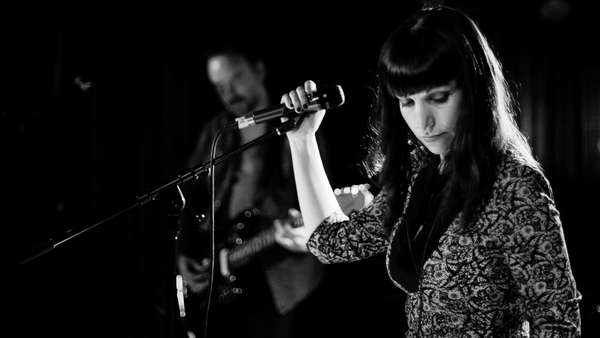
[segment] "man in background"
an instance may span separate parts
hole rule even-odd
[[[226,236],[233,224],[244,223],[244,238],[258,233],[271,242],[250,258],[247,263],[231,272],[236,277],[233,287],[241,289],[241,294],[236,294],[233,301],[226,304],[218,300],[222,286],[231,286],[222,278],[219,266],[215,268],[214,298],[210,308],[208,329],[209,337],[290,337],[298,305],[314,291],[322,279],[323,267],[307,250],[305,244],[309,235],[301,226],[295,229],[287,225],[285,233],[280,226],[278,236],[287,240],[274,242],[274,221],[289,219],[287,223],[299,223],[298,204],[288,143],[286,137],[278,136],[269,139],[215,166],[215,222],[217,243]],[[190,167],[209,162],[212,142],[218,131],[236,118],[276,104],[271,98],[266,81],[268,73],[266,64],[249,42],[234,38],[223,38],[206,48],[205,59],[208,78],[218,94],[224,109],[211,117],[204,123],[189,162]],[[181,187],[188,207],[181,216],[177,263],[179,272],[183,277],[188,289],[187,319],[197,336],[202,336],[199,331],[203,329],[204,319],[203,304],[206,300],[210,264],[208,242],[211,203],[209,177],[202,177]],[[276,119],[270,123],[262,123],[242,129],[226,130],[219,138],[216,156],[226,154],[272,130],[282,122]],[[206,220],[199,222],[195,217],[201,214],[206,215]],[[248,210],[250,217],[242,216]],[[192,299],[200,300],[195,305]]]

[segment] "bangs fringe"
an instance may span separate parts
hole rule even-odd
[[[388,43],[382,51],[381,61],[379,65],[379,81],[389,96],[407,96],[446,84],[451,81],[462,77],[462,65],[460,58],[459,51],[455,50],[447,43],[448,39],[440,36],[434,35],[427,31],[422,31],[415,27],[407,31],[395,31],[396,37],[387,41],[403,41],[401,45],[397,43]],[[401,38],[396,35],[405,34],[406,36]]]

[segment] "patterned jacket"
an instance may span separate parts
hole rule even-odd
[[[358,261],[386,251],[386,262],[388,273],[394,284],[408,293],[405,308],[409,328],[406,337],[580,337],[579,294],[572,274],[562,226],[549,184],[542,173],[522,163],[515,156],[507,155],[498,167],[490,199],[479,207],[474,226],[467,231],[460,229],[457,216],[442,235],[434,251],[424,264],[418,291],[410,292],[401,286],[390,274],[390,254],[392,241],[405,216],[401,216],[389,236],[382,227],[387,210],[385,190],[378,194],[370,205],[349,217],[338,211],[326,219],[313,234],[308,244],[310,251],[324,263]],[[428,156],[417,148],[413,153],[414,174],[411,180],[411,188],[419,172],[428,161]],[[405,213],[410,197],[410,189],[405,204]]]

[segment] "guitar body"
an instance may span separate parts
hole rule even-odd
[[[245,248],[249,239],[255,238],[255,236],[265,236],[268,230],[259,233],[260,210],[256,209],[249,209],[241,213],[232,221],[230,226],[217,232],[214,237],[220,238],[215,243],[215,258],[214,267],[215,271],[214,275],[212,297],[212,304],[219,305],[226,305],[237,300],[243,291],[243,283],[239,284],[234,271],[249,262],[251,257],[246,258],[242,258],[234,262],[231,261],[231,255],[235,253],[236,248]],[[190,303],[199,304],[200,309],[204,309],[207,304],[207,292],[200,294],[194,294],[188,293],[185,297],[191,298],[185,302]],[[205,253],[208,259],[210,253]],[[211,246],[207,245],[205,247],[209,248]]]

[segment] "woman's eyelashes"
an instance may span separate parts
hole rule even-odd
[[[413,105],[414,103],[415,102],[409,99],[404,99],[400,98],[399,100],[400,106],[401,108],[405,108]]]
[[[429,97],[429,100],[436,103],[443,103],[447,102],[450,95],[450,91],[445,91],[447,92],[440,92],[433,94]]]
[[[448,100],[451,93],[451,91],[445,91],[443,92],[437,92],[429,95],[424,99],[427,101],[435,104],[439,104],[446,103]],[[400,97],[398,98],[400,105],[400,107],[405,108],[410,107],[414,105],[414,100],[409,98],[404,98]]]

